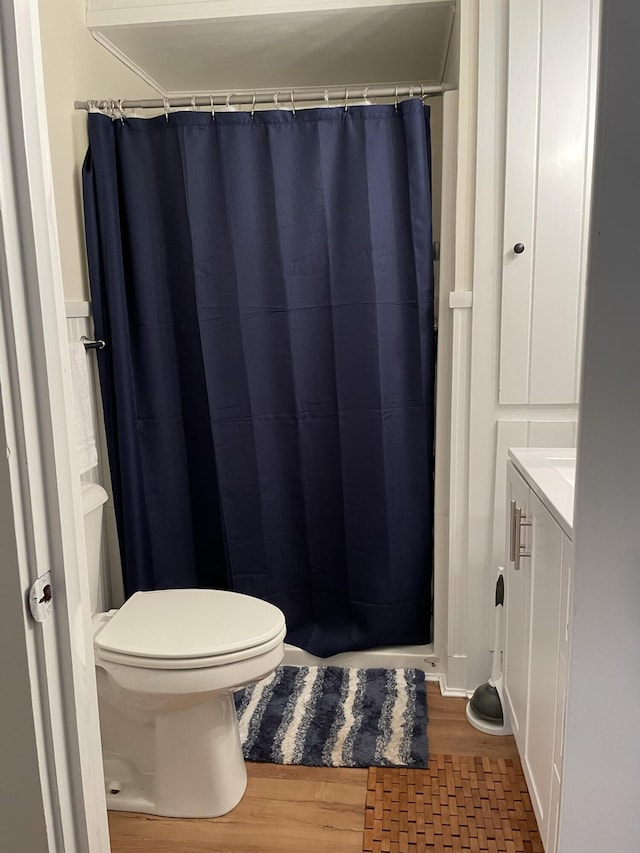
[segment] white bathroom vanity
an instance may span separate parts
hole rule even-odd
[[[555,853],[562,782],[563,737],[569,650],[573,548],[573,515],[575,472],[575,448],[547,449],[511,448],[507,468],[507,489],[506,622],[504,676],[504,696],[546,853]]]

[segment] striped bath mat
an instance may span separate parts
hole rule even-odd
[[[270,677],[234,694],[244,755],[247,760],[280,764],[347,767],[389,766],[426,767],[428,762],[426,689],[424,672],[414,669],[353,669],[331,666],[283,667],[278,668]]]

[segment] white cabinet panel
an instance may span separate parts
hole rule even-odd
[[[544,845],[545,853],[556,853],[557,849],[557,840],[559,819],[561,784],[560,778],[554,768],[552,779],[551,802],[548,832],[544,840]]]
[[[592,3],[581,0],[510,0],[507,117],[505,167],[505,190],[499,403],[504,404],[574,404],[577,396],[576,380],[581,318],[590,177],[589,131],[593,98],[592,75]],[[524,252],[515,255],[513,248],[516,243],[524,243]]]
[[[560,626],[559,649],[559,654],[568,664],[569,644],[569,631],[571,611],[571,593],[573,570],[573,564],[574,554],[572,542],[565,536],[563,542],[562,565],[562,581],[560,601],[560,615],[561,621]]]
[[[576,420],[559,420],[555,421],[529,421],[528,447],[576,447],[576,430],[577,424]]]
[[[510,2],[508,79],[505,194],[500,375],[500,403],[522,403],[527,401],[528,389],[533,264],[534,220],[537,148],[539,49],[537,34],[540,27],[540,0],[527,0],[527,2]],[[518,243],[524,244],[524,252],[517,254],[512,249]]]
[[[567,677],[567,661],[562,657],[558,657],[557,680],[557,686],[556,690],[557,698],[557,704],[555,718],[554,747],[553,764],[554,762],[554,770],[560,778],[562,770],[563,743]]]
[[[530,470],[525,467],[518,470],[510,460],[507,467],[507,501],[527,512],[522,532],[523,547],[519,563],[513,560],[511,511],[507,512],[506,632],[505,643],[504,693],[525,775],[546,853],[556,853],[558,820],[563,776],[563,745],[569,657],[573,546],[557,515],[559,511],[551,501],[545,505],[543,482],[554,482],[543,478],[533,459]],[[516,464],[522,465],[522,451],[514,451]]]
[[[514,563],[510,558],[510,545],[513,535],[512,522],[513,510],[507,512],[507,530],[506,534],[507,552],[506,593],[506,616],[504,692],[516,741],[522,755],[525,748],[525,720],[527,711],[530,608],[530,573],[525,565],[527,558],[521,560],[521,569],[516,569]],[[526,518],[529,511],[529,488],[511,464],[509,463],[507,481],[507,510],[513,501]],[[526,546],[527,540],[526,535],[522,540],[522,544]]]
[[[531,573],[530,652],[526,742],[524,757],[530,780],[530,796],[536,801],[534,805],[543,839],[547,835],[551,794],[557,695],[558,647],[560,620],[560,594],[563,532],[559,526],[533,492],[530,497],[531,541],[531,557],[523,563],[523,571],[528,569]]]
[[[583,275],[582,260],[586,213],[584,200],[587,154],[590,6],[585,0],[545,0],[543,8],[543,37],[541,41],[538,172],[535,241],[535,267],[531,343],[530,403],[570,403],[576,399],[575,373],[580,295]]]

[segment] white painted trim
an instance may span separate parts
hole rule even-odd
[[[135,63],[131,58],[112,43],[104,34],[94,28],[91,33],[94,39],[113,55],[117,59],[143,80],[163,97],[167,97],[168,93],[157,81]]]
[[[586,286],[588,271],[591,204],[593,184],[593,168],[596,125],[597,89],[599,66],[599,48],[601,0],[590,0],[591,24],[589,55],[590,72],[587,96],[588,101],[587,138],[585,161],[583,212],[582,254],[579,275],[586,284],[579,289],[578,320],[575,361],[576,369],[574,381],[574,401],[577,405],[579,400],[582,365],[582,356]]]
[[[455,258],[455,290],[467,291],[472,288],[475,209],[477,111],[478,98],[477,94],[478,50],[478,0],[462,0],[457,11],[460,18],[460,56],[457,167]]]
[[[465,646],[457,652],[467,654],[467,680],[463,686],[470,689],[487,680],[490,670],[490,622],[496,567],[491,564],[493,537],[492,523],[498,383],[498,355],[503,217],[505,96],[506,92],[507,0],[478,0],[478,42],[477,91],[481,93],[481,105],[478,109],[475,140],[474,229],[469,241],[473,251],[473,311],[455,311],[453,316],[471,316],[470,369],[468,380],[469,408],[466,452],[468,456],[466,519],[466,584],[464,592],[468,603],[465,615]]]
[[[65,304],[65,315],[67,319],[78,318],[84,318],[91,317],[91,303],[87,301],[67,301]]]
[[[447,305],[447,297],[454,287],[455,241],[455,214],[458,92],[445,92],[443,96],[442,136],[441,223],[441,251],[439,269],[437,360],[435,428],[434,522],[433,599],[433,635],[434,653],[440,658],[441,666],[445,667],[448,631],[448,590],[450,494],[452,337],[452,317]]]
[[[450,448],[451,460],[449,487],[450,492],[447,645],[446,682],[453,689],[466,689],[468,552],[468,489],[470,392],[471,312],[455,310],[452,315],[451,430]],[[473,238],[475,214],[475,156],[477,113],[477,77],[478,11],[476,3],[461,3],[458,10],[460,18],[460,83],[458,107],[457,168],[455,214],[455,252],[454,291],[468,292],[471,286],[473,267]]]
[[[426,681],[438,681],[440,690],[442,696],[456,698],[468,698],[471,694],[464,689],[448,687],[446,677],[443,675],[434,675],[426,674]]]
[[[444,679],[443,695],[454,696],[467,696],[469,691],[464,687],[467,677],[467,655],[449,655],[447,661],[447,673]]]
[[[469,393],[470,371],[471,315],[469,311],[455,311],[453,317],[452,396],[451,431],[450,501],[449,545],[449,561],[448,656],[447,679],[457,687],[466,687],[462,662],[466,657],[467,623],[467,548],[468,530],[467,526],[468,476]]]
[[[127,0],[127,4],[110,2],[107,6],[99,2],[89,2],[86,16],[87,28],[92,29],[103,27],[142,25],[153,22],[171,24],[190,21],[256,16],[268,17],[272,15],[298,13],[302,14],[323,11],[336,11],[377,7],[381,5],[380,0],[299,0],[282,0],[270,3],[266,10],[264,0],[206,0],[194,3],[157,2],[149,5],[148,0]],[[383,5],[390,7],[422,6],[427,5],[449,7],[453,5],[452,0],[385,0]]]
[[[459,290],[461,291],[456,291],[449,294],[449,309],[468,309],[472,307],[473,301],[473,293],[471,290],[465,291]]]
[[[37,653],[37,678],[44,694],[40,723],[46,735],[46,752],[50,786],[49,807],[50,838],[48,850],[69,853],[107,853],[109,845],[102,771],[88,586],[82,533],[79,478],[74,462],[67,419],[71,398],[63,303],[63,293],[48,142],[37,3],[33,0],[10,0],[0,6],[4,80],[0,92],[8,91],[7,101],[1,105],[3,173],[2,217],[7,278],[2,295],[5,371],[3,385],[5,418],[9,424],[7,452],[10,466],[15,508],[21,506],[21,516],[16,518],[16,532],[24,562],[22,569],[32,582],[36,576],[51,570],[54,602],[52,617],[37,626],[27,622]]]

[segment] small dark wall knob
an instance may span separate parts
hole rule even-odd
[[[520,254],[524,252],[525,248],[524,244],[519,242],[515,244],[513,248],[513,252],[516,254]]]

